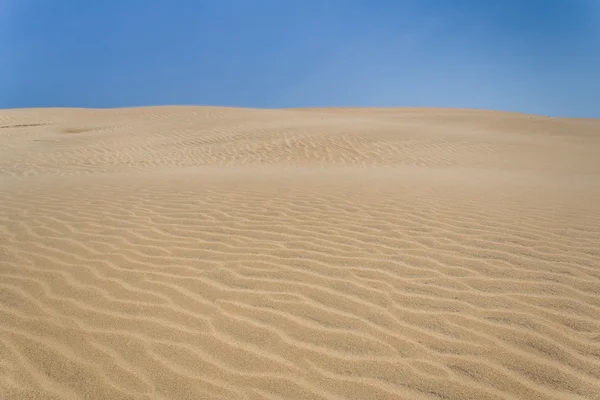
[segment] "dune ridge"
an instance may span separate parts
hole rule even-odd
[[[558,399],[600,399],[600,120],[564,119],[489,111],[438,109],[304,109],[266,110],[217,107],[151,107],[124,109],[33,109],[0,111],[0,399]]]

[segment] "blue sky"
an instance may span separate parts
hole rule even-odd
[[[557,116],[600,117],[600,0],[218,0],[0,0],[0,108],[29,107],[112,107],[175,104],[220,105],[254,107],[353,106],[415,106],[480,108],[516,111]]]

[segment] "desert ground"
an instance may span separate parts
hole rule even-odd
[[[600,120],[559,118],[489,111],[452,109],[290,109],[268,110],[215,107],[152,107],[113,109],[25,109],[0,111],[0,399],[600,399]]]

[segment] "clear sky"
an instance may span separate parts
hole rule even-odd
[[[559,116],[600,117],[600,0],[91,0],[0,0],[0,108],[27,107],[109,107],[176,104],[220,105],[258,107],[345,106],[416,106],[486,108]]]

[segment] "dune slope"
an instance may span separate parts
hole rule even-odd
[[[158,107],[114,110],[38,109],[0,111],[0,399],[600,399],[600,120],[561,119],[486,111],[431,109],[331,109],[263,110],[208,107]]]

